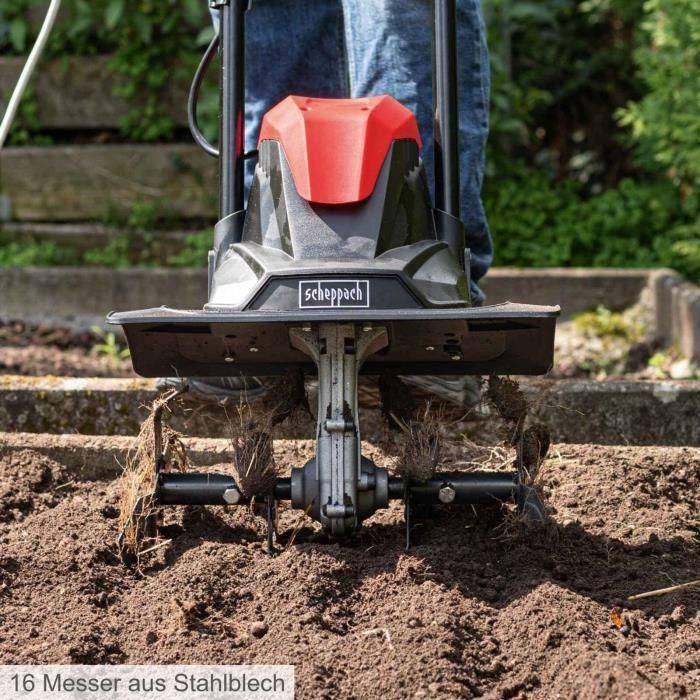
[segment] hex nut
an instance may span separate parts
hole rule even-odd
[[[446,504],[451,503],[455,500],[456,492],[454,488],[450,486],[444,486],[439,489],[438,496],[440,502]]]
[[[240,491],[236,488],[229,488],[224,491],[223,496],[224,502],[230,505],[235,505],[239,503],[241,496]]]

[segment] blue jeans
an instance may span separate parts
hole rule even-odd
[[[255,148],[262,116],[273,106],[289,94],[317,97],[361,97],[384,94],[392,95],[416,114],[423,142],[422,156],[432,185],[433,146],[432,141],[432,2],[428,0],[255,0],[247,15],[246,78],[246,149]],[[487,136],[490,80],[488,51],[480,0],[457,0],[458,30],[462,215],[465,224],[467,245],[471,251],[472,302],[482,302],[483,294],[475,283],[485,275],[493,259],[493,245],[481,199],[485,145]]]

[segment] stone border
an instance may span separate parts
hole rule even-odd
[[[676,344],[682,355],[700,364],[700,287],[684,280],[679,274],[671,270],[662,269],[653,272],[650,277],[649,287],[652,291],[655,321],[655,332],[657,340],[665,347]]]
[[[36,99],[38,121],[43,130],[62,129],[77,130],[92,129],[115,129],[119,127],[120,120],[131,108],[127,99],[114,95],[114,88],[123,79],[110,68],[111,55],[86,56],[70,56],[57,60],[43,62],[33,81],[33,93]],[[164,92],[161,108],[179,127],[187,126],[187,100],[189,88],[188,80],[176,80]],[[0,57],[0,114],[4,113],[9,96],[26,61],[25,57]]]
[[[145,247],[145,239],[146,233],[156,239],[158,253],[164,261],[170,256],[182,251],[188,236],[203,230],[204,226],[197,226],[189,230],[158,230],[154,232],[142,232],[119,227],[93,223],[77,222],[58,223],[30,222],[1,222],[0,227],[0,245],[12,242],[25,245],[32,242],[49,242],[61,247],[68,247],[80,253],[102,248],[117,238],[127,237],[134,249],[140,251]]]
[[[700,446],[700,381],[555,380],[528,379],[521,382],[531,408],[531,418],[549,425],[555,442],[607,444]],[[157,394],[153,380],[112,379],[36,378],[0,376],[0,432],[17,432],[96,435],[136,435],[149,405]],[[190,436],[227,437],[229,430],[225,411],[220,406],[189,402],[184,410],[175,410],[169,422],[175,428]],[[361,413],[363,437],[371,441],[381,433],[382,421],[376,409]],[[310,422],[289,428],[283,424],[276,436],[282,438],[308,438],[314,431]]]
[[[0,319],[20,318],[28,322],[86,328],[102,324],[108,311],[156,307],[164,304],[176,308],[201,308],[206,300],[207,286],[204,259],[202,269],[133,268],[127,269],[79,268],[0,268]],[[493,268],[483,283],[490,304],[506,301],[562,305],[562,320],[602,304],[620,309],[634,305],[647,284],[650,274],[649,270],[630,270],[571,268],[528,269]]]
[[[158,213],[173,219],[211,220],[217,212],[218,178],[216,161],[200,150],[195,144],[126,144],[35,147],[10,147],[0,151],[0,218],[19,221],[52,222],[102,220],[112,212],[128,213],[133,203],[137,201],[153,205]]]
[[[106,315],[109,311],[135,309],[165,304],[178,308],[201,308],[207,299],[206,269],[170,269],[164,268],[142,269],[137,268],[119,269],[92,267],[73,268],[47,267],[43,268],[0,268],[0,319],[21,319],[27,322],[87,329],[95,325],[104,325]]]
[[[0,432],[12,432],[96,435],[137,435],[153,401],[160,395],[154,379],[35,377],[0,375]],[[229,419],[231,407],[190,399],[185,395],[179,405],[172,406],[167,423],[175,430],[189,436],[227,438],[231,435]],[[275,436],[289,438],[307,438],[313,434],[313,423],[300,421],[291,426],[283,425]],[[373,424],[374,418],[370,418],[365,426],[369,429]]]
[[[589,268],[517,268],[503,267],[492,269],[480,284],[487,295],[487,303],[510,301],[546,305],[557,304],[562,307],[562,319],[566,320],[579,313],[603,306],[614,311],[621,311],[637,303],[653,271],[645,269]]]

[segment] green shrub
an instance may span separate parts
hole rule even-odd
[[[617,109],[641,95],[632,55],[633,35],[642,14],[642,0],[483,0],[488,29],[492,75],[491,134],[487,164],[491,175],[509,173],[512,159],[516,157],[559,178],[572,177],[592,189],[613,187],[628,169],[628,151],[619,142],[622,132],[613,115]]]
[[[111,67],[115,74],[114,93],[127,98],[130,108],[121,120],[120,129],[123,136],[134,141],[156,141],[174,138],[175,124],[163,106],[168,104],[169,93],[175,80],[191,78],[199,59],[203,33],[210,25],[206,2],[202,0],[115,0],[96,2],[89,0],[64,0],[60,19],[55,25],[45,55],[46,59],[72,55],[112,54]],[[35,38],[29,35],[28,10],[32,5],[46,5],[38,0],[0,0],[0,54],[25,54]],[[201,119],[211,135],[215,122],[216,109],[211,101],[212,83],[208,82],[202,95],[205,103]],[[37,142],[34,134],[13,137],[14,143]]]
[[[581,331],[590,333],[601,338],[619,338],[629,343],[641,341],[644,335],[643,325],[628,318],[622,313],[614,312],[603,306],[598,306],[596,310],[578,314],[574,319],[575,326]]]
[[[46,241],[25,243],[13,242],[0,244],[0,267],[20,267],[66,265],[76,264],[78,257],[73,249],[60,246],[53,242]]]
[[[677,180],[694,187],[700,180],[700,2],[696,0],[649,0],[646,4],[647,15],[644,24],[646,41],[635,53],[640,73],[647,87],[646,95],[620,112],[621,122],[631,128],[642,162],[651,169],[666,168]]]
[[[27,50],[28,38],[28,27],[25,19],[27,11],[31,4],[30,0],[3,0],[0,6],[0,54],[22,54]]]
[[[83,264],[119,268],[123,268],[132,266],[132,259],[130,253],[130,244],[129,237],[125,235],[121,235],[111,239],[104,247],[86,251],[83,256]]]
[[[208,21],[205,4],[199,0],[161,0],[157,2],[145,0],[108,0],[104,12],[104,24],[118,37],[111,65],[116,73],[128,79],[125,83],[115,88],[115,92],[131,100],[133,107],[121,120],[120,129],[129,138],[140,141],[151,141],[174,136],[175,125],[171,117],[162,110],[163,100],[174,77],[188,75],[196,65],[196,39],[203,22]]]
[[[175,267],[202,267],[207,265],[208,253],[212,245],[212,234],[210,230],[206,230],[188,235],[185,240],[185,244],[182,250],[176,254],[168,257],[168,264]]]
[[[562,235],[561,217],[575,206],[578,200],[576,185],[569,181],[557,186],[541,173],[528,171],[524,166],[508,179],[489,182],[485,190],[485,205],[494,239],[496,255],[496,264],[526,266],[553,266],[565,264],[571,257],[572,238],[570,234]]]
[[[580,186],[570,180],[555,183],[542,174],[521,168],[508,180],[490,183],[486,191],[485,203],[495,243],[496,264],[539,267],[548,266],[645,267],[666,266],[676,268],[691,279],[700,279],[700,236],[695,219],[697,212],[682,202],[678,189],[670,181],[650,182],[622,181],[618,187],[590,197],[583,197]]]
[[[696,223],[691,225],[682,225],[675,228],[672,232],[672,241],[666,254],[666,265],[677,270],[688,279],[700,283],[700,224]]]
[[[206,267],[208,254],[212,241],[212,231],[207,230],[187,235],[181,250],[177,254],[167,255],[166,249],[157,236],[136,231],[128,232],[112,237],[103,247],[82,251],[66,244],[59,245],[52,241],[39,241],[31,240],[4,242],[0,241],[0,267],[61,266],[96,266],[116,268],[143,267],[151,267],[166,264],[172,267]]]

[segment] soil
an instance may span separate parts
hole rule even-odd
[[[18,320],[4,321],[0,320],[0,375],[6,374],[35,376],[44,375],[83,377],[135,377],[129,358],[121,359],[97,354],[93,348],[102,341],[92,333],[75,331],[71,329],[28,324]]]
[[[199,508],[166,509],[161,535],[171,542],[142,557],[140,572],[121,563],[116,548],[119,494],[115,481],[77,481],[63,465],[31,451],[0,453],[0,663],[290,663],[296,665],[297,693],[300,698],[447,697],[534,698],[636,698],[700,697],[700,586],[630,603],[626,596],[698,578],[700,570],[700,450],[687,448],[640,448],[555,445],[542,469],[541,481],[554,515],[550,526],[534,533],[508,515],[492,509],[437,510],[414,526],[414,548],[405,553],[401,504],[375,515],[355,538],[344,544],[327,541],[298,510],[281,512],[278,554],[272,558],[263,551],[263,522],[247,509]],[[311,443],[275,442],[275,460],[288,468],[303,461]],[[614,606],[620,610],[619,627],[610,620]]]

